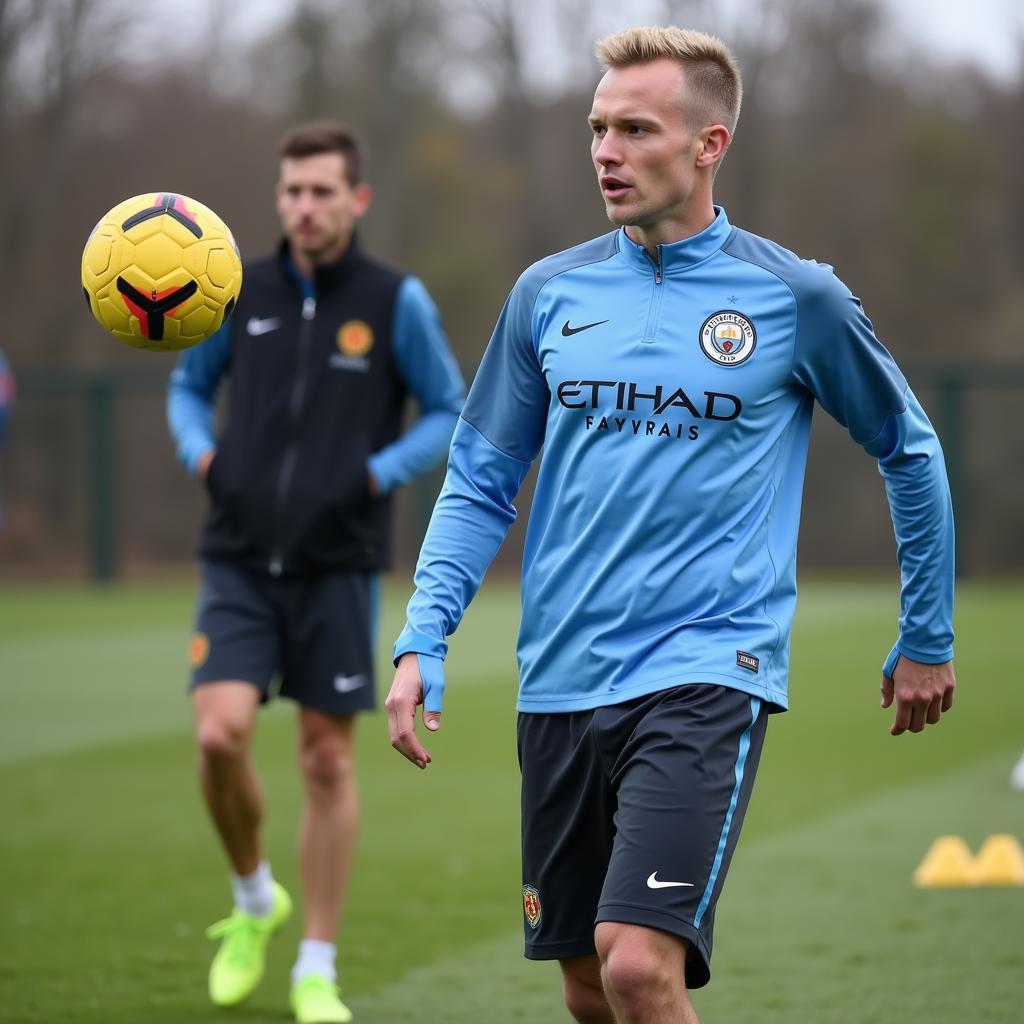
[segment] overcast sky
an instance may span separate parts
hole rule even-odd
[[[1014,77],[1019,70],[1024,29],[1024,1],[1016,0],[882,0],[890,13],[894,30],[908,46],[923,49],[942,61],[969,62],[985,69],[993,76],[1006,80]],[[152,0],[147,6],[149,17],[155,20],[170,19],[175,24],[177,37],[183,44],[190,24],[200,31],[210,6],[210,0]],[[262,34],[285,15],[292,5],[288,0],[245,0],[245,19],[231,19],[232,26],[249,37]],[[642,19],[638,12],[645,4],[634,1],[631,13],[624,10],[618,24],[611,26],[612,30],[625,27]],[[755,4],[758,0],[720,0],[741,13],[745,5]]]
[[[1018,0],[971,0],[967,3],[956,0],[886,0],[898,29],[909,38],[917,37],[940,57],[968,61],[987,68],[997,77],[1009,78],[1017,73],[1024,39],[1024,5]]]

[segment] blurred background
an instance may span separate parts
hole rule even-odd
[[[245,256],[261,253],[278,237],[272,202],[278,137],[291,121],[326,115],[350,121],[367,139],[376,201],[362,233],[372,251],[421,275],[438,302],[467,378],[471,380],[503,298],[526,264],[608,229],[589,161],[587,115],[597,72],[591,54],[593,39],[630,24],[675,23],[717,32],[739,52],[747,89],[739,129],[716,189],[733,222],[833,267],[859,296],[940,430],[954,487],[961,573],[1018,572],[1024,564],[1024,438],[1022,432],[1024,305],[1024,14],[1012,0],[977,0],[969,6],[913,0],[677,0],[624,5],[601,0],[194,0],[0,0],[0,299],[4,313],[0,341],[18,385],[1,467],[5,523],[0,538],[0,574],[9,578],[146,574],[189,564],[203,504],[199,491],[176,464],[164,420],[164,385],[174,359],[125,349],[101,331],[86,311],[79,284],[79,253],[94,222],[120,199],[151,190],[179,191],[212,206],[231,226]],[[803,569],[893,566],[891,530],[875,467],[825,415],[818,415],[800,554]],[[398,568],[410,566],[439,478],[402,497]],[[501,555],[514,566],[519,537]]]
[[[326,115],[347,120],[367,138],[376,201],[361,231],[369,250],[422,276],[438,303],[467,379],[472,379],[503,299],[524,266],[608,229],[589,157],[594,38],[634,24],[675,23],[717,32],[738,51],[747,89],[738,134],[715,187],[733,222],[834,267],[862,301],[937,426],[947,456],[958,522],[957,709],[941,727],[893,741],[877,697],[878,666],[893,640],[898,601],[891,525],[877,468],[825,414],[816,416],[804,509],[790,713],[776,718],[716,929],[716,983],[699,993],[701,1019],[749,1024],[875,1024],[949,1024],[1019,1020],[1024,886],[912,891],[910,875],[938,834],[960,833],[975,852],[991,834],[1021,835],[1021,796],[1006,785],[1024,739],[1017,635],[1024,604],[1024,8],[1018,0],[630,0],[0,0],[0,342],[17,387],[0,466],[0,1024],[223,1024],[203,989],[211,948],[201,933],[229,898],[220,857],[194,787],[186,653],[196,591],[194,551],[204,497],[174,459],[163,399],[174,358],[127,349],[101,330],[82,302],[79,256],[92,225],[119,200],[148,191],[176,191],[203,201],[228,221],[246,257],[262,253],[278,239],[273,203],[279,135],[293,121]],[[358,758],[366,823],[341,947],[345,990],[361,1024],[503,1024],[563,1019],[556,971],[521,960],[513,650],[522,516],[451,649],[444,729],[431,739],[432,770],[418,775],[387,746],[382,715],[367,716]],[[294,819],[299,800],[291,706],[277,701],[260,722],[257,760],[271,799],[266,838],[276,875],[295,885]],[[396,570],[385,581],[377,657],[382,692],[422,531],[441,471],[400,495]],[[241,1022],[281,1024],[293,924]],[[11,389],[0,360],[0,399]]]

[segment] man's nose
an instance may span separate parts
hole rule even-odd
[[[595,162],[603,166],[611,164],[617,164],[621,162],[621,155],[615,142],[610,132],[602,137],[594,152],[594,158]]]

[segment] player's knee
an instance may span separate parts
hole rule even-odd
[[[605,986],[619,1004],[642,1016],[642,1008],[653,1000],[657,1002],[666,986],[671,986],[670,963],[655,946],[638,937],[638,929],[628,929],[615,926],[608,928],[601,924],[598,930],[598,950],[602,963],[602,975]]]
[[[620,1004],[626,1007],[634,1007],[643,1003],[658,986],[660,982],[660,969],[658,964],[643,952],[638,950],[614,950],[604,964],[604,976],[606,985]]]
[[[248,738],[245,730],[221,719],[210,717],[200,721],[197,728],[197,741],[201,757],[207,764],[214,765],[226,763],[244,756],[247,746]]]
[[[351,755],[345,748],[328,738],[308,743],[304,748],[301,755],[301,765],[303,775],[309,788],[322,791],[335,792],[342,790],[352,780],[354,773]]]
[[[565,1005],[572,1016],[579,1024],[605,1024],[609,1019],[610,1010],[602,988],[573,977],[566,974],[563,987]]]

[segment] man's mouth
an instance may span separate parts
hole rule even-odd
[[[609,198],[617,198],[623,196],[631,187],[628,183],[614,176],[602,176],[600,180],[600,184],[604,195]]]

